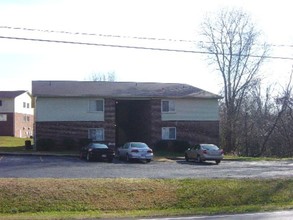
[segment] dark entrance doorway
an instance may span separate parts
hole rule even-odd
[[[116,146],[118,147],[129,141],[139,141],[147,143],[149,142],[150,134],[150,100],[117,100],[116,103]]]

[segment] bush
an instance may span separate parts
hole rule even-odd
[[[188,141],[182,140],[160,140],[155,144],[155,148],[153,148],[157,151],[163,151],[176,152],[181,153],[185,151],[186,149],[190,147],[190,143]]]
[[[56,146],[54,140],[50,139],[46,139],[44,138],[42,139],[38,139],[37,141],[36,150],[41,151],[48,151],[53,150]]]
[[[87,145],[91,142],[91,139],[85,138],[81,138],[80,140],[79,138],[78,146],[79,144],[79,148],[83,147]]]
[[[64,150],[77,150],[77,145],[75,140],[71,138],[64,138],[63,141],[63,146]]]

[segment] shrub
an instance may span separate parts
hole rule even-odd
[[[62,144],[63,142],[63,149],[66,150],[77,150],[77,145],[75,140],[71,138],[64,138]]]
[[[155,145],[155,150],[158,151],[163,151],[176,152],[181,153],[185,151],[189,146],[190,148],[190,143],[188,141],[182,140],[159,140]]]
[[[49,151],[55,149],[56,146],[54,140],[47,138],[47,139],[45,138],[41,138],[43,139],[38,139],[37,141],[36,150],[41,151]]]
[[[81,138],[80,140],[79,138],[78,146],[79,144],[79,148],[80,148],[87,145],[91,142],[91,139],[85,138]]]

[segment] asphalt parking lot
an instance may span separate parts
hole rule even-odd
[[[135,162],[128,163],[123,161],[115,160],[111,163],[103,162],[88,162],[81,160],[77,157],[55,156],[40,156],[0,155],[0,178],[285,178],[293,177],[293,160],[277,161],[260,161],[256,162],[232,161],[224,160],[218,166],[213,162],[201,163],[187,162],[182,159],[158,161],[153,161],[149,163]]]

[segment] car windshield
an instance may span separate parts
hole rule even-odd
[[[144,143],[131,143],[131,148],[148,148],[148,146]]]
[[[107,145],[103,144],[95,143],[93,143],[89,146],[96,149],[107,149],[108,148]]]
[[[204,144],[206,145],[202,145],[202,149],[207,150],[219,150],[219,149],[216,145],[210,144]]]

